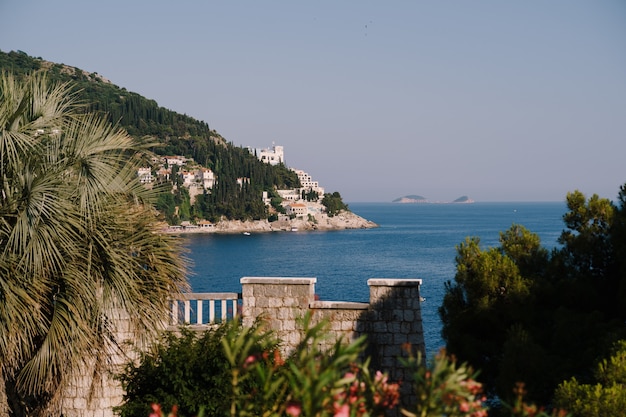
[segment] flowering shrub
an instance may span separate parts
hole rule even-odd
[[[431,367],[423,366],[421,354],[414,355],[410,346],[404,346],[409,356],[403,363],[411,370],[413,377],[413,386],[416,400],[414,405],[401,411],[403,416],[412,417],[433,417],[437,416],[460,417],[487,417],[487,409],[484,403],[487,398],[482,395],[482,384],[475,380],[476,374],[467,364],[458,365],[453,357],[448,357],[444,349],[437,355]]]
[[[550,415],[543,408],[533,404],[527,404],[523,399],[526,393],[523,383],[518,383],[514,389],[515,399],[513,406],[507,406],[510,412],[511,417],[566,417],[570,415],[563,409],[554,409]]]
[[[398,385],[390,383],[385,375],[377,372],[372,378],[366,362],[359,361],[364,348],[364,339],[359,339],[349,344],[337,341],[329,351],[322,351],[319,347],[326,336],[326,322],[311,326],[310,315],[303,319],[304,333],[301,342],[289,358],[283,359],[278,350],[260,355],[251,355],[246,347],[255,345],[254,340],[265,333],[259,330],[223,338],[223,347],[232,369],[232,398],[230,416],[319,416],[382,416],[385,410],[395,407],[398,399]],[[241,392],[240,382],[253,377],[255,386],[262,387],[259,391]]]
[[[459,364],[443,350],[434,358],[431,364],[424,364],[420,354],[413,354],[411,346],[405,346],[406,356],[402,363],[409,371],[410,379],[402,383],[411,385],[402,390],[399,382],[390,381],[385,373],[371,370],[369,360],[362,357],[366,341],[363,337],[351,343],[335,342],[330,349],[323,350],[327,323],[311,324],[311,316],[303,318],[304,331],[301,342],[289,357],[283,358],[271,333],[266,331],[259,325],[248,327],[237,325],[226,325],[222,334],[220,357],[224,358],[230,381],[220,387],[227,387],[227,400],[222,407],[208,406],[210,398],[205,398],[207,406],[199,410],[198,417],[222,416],[243,417],[379,417],[391,414],[407,417],[484,417],[488,416],[482,384],[476,381],[477,374],[466,364]],[[542,409],[523,401],[523,386],[518,386],[516,403],[507,409],[511,417],[549,417]],[[153,404],[159,411],[150,417],[161,417],[159,405]],[[400,406],[401,392],[408,395]],[[554,412],[553,416],[564,417],[564,413]],[[174,412],[170,416],[185,417]],[[206,352],[207,357],[217,352]]]

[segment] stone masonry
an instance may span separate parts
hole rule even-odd
[[[403,346],[410,346],[415,351],[425,352],[420,303],[420,279],[368,279],[370,290],[369,303],[316,300],[315,291],[316,278],[245,277],[240,280],[242,287],[242,317],[244,325],[249,325],[261,317],[283,342],[284,353],[288,353],[300,342],[300,318],[312,311],[314,324],[327,319],[330,327],[329,345],[339,338],[349,342],[365,334],[367,340],[366,355],[370,357],[374,368],[388,373],[393,381],[409,381],[409,376],[404,374],[398,360],[403,354]],[[82,374],[66,388],[63,398],[62,412],[65,417],[114,417],[113,408],[121,403],[124,391],[111,373],[102,374],[94,380],[94,367],[87,367]],[[117,321],[117,341],[123,345],[136,346],[127,318],[120,314]],[[112,350],[109,358],[111,369],[118,370],[137,353],[132,347],[126,352]],[[6,399],[0,394],[0,410],[6,410]]]
[[[300,342],[300,330],[298,326],[298,319],[303,317],[309,311],[313,312],[314,323],[326,318],[329,322],[331,335],[336,339],[340,337],[349,342],[362,335],[366,336],[367,342],[366,354],[371,357],[372,365],[377,369],[388,372],[392,380],[407,380],[409,376],[405,375],[398,359],[403,356],[403,346],[410,346],[413,351],[418,351],[425,355],[425,348],[422,324],[420,298],[421,279],[368,279],[370,290],[370,303],[362,303],[331,301],[317,301],[315,295],[316,278],[285,278],[245,277],[240,280],[242,287],[243,309],[242,313],[244,325],[253,323],[256,318],[261,317],[283,343],[283,353],[287,354]],[[332,337],[328,343],[334,342]]]

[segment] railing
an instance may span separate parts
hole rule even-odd
[[[171,309],[170,326],[190,325],[203,327],[233,319],[239,314],[239,300],[241,300],[241,294],[237,293],[184,293],[178,295],[171,300]]]

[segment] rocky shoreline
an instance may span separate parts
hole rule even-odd
[[[231,234],[269,232],[292,231],[312,231],[316,230],[321,231],[355,229],[367,229],[379,227],[376,223],[365,219],[349,211],[341,211],[340,213],[330,218],[326,213],[318,213],[310,215],[306,218],[301,218],[271,222],[266,220],[251,221],[229,220],[222,220],[209,227],[178,227],[164,226],[161,232],[173,234],[201,234],[212,233]]]

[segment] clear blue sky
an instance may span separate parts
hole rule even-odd
[[[389,201],[406,194],[419,194],[432,200],[449,201],[465,194],[477,201],[560,201],[573,189],[614,199],[626,178],[626,0],[476,1],[277,1],[105,0],[0,0],[0,51],[22,50],[30,55],[100,73],[117,85],[157,101],[159,105],[203,120],[237,146],[268,147],[274,143],[285,147],[287,165],[307,171],[329,191],[339,191],[346,202]]]

